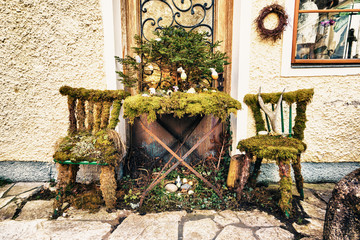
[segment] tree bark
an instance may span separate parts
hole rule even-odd
[[[240,169],[239,174],[237,186],[238,184],[238,186],[236,190],[237,196],[237,198],[240,202],[242,195],[242,193],[243,189],[247,182],[249,177],[249,171],[251,160],[251,158],[249,154],[244,154],[246,155],[240,155]]]
[[[360,239],[360,168],[345,176],[336,186],[333,191],[332,196],[328,204],[325,219],[323,235],[323,240],[333,240],[337,239],[352,240],[356,240]]]

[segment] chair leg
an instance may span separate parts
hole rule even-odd
[[[292,167],[294,171],[294,174],[296,182],[296,187],[299,194],[300,194],[300,197],[303,201],[304,197],[303,182],[303,178],[301,172],[301,165],[300,156],[299,154],[296,160],[292,162]]]
[[[69,172],[69,165],[61,164],[57,164],[58,171],[57,184],[56,196],[54,201],[53,206],[54,211],[53,214],[53,218],[55,218],[59,216],[61,214],[65,191],[66,185],[67,187],[69,176],[68,178]]]
[[[103,198],[105,202],[105,204],[108,210],[111,210],[115,208],[116,202],[116,190],[117,186],[115,176],[115,168],[116,167],[107,165],[101,167],[100,182],[100,188],[102,192]]]
[[[279,205],[283,212],[285,213],[286,217],[289,217],[291,212],[292,206],[292,192],[291,187],[292,183],[291,176],[291,172],[290,163],[287,161],[279,161],[278,159],[279,175],[281,179],[280,180],[280,191],[281,197],[279,203]]]
[[[260,173],[260,169],[262,162],[263,158],[256,157],[256,162],[255,160],[254,168],[249,178],[248,183],[247,185],[252,188],[255,188],[257,179]]]
[[[55,200],[53,205],[54,211],[53,216],[54,218],[58,217],[61,214],[62,210],[62,206],[64,201],[65,195],[65,190],[68,185],[76,182],[76,176],[79,169],[79,165],[58,164],[57,163],[58,169],[57,188]]]
[[[72,184],[76,182],[76,179],[77,173],[79,169],[79,165],[75,165],[75,164],[73,165],[69,165],[68,174],[68,184]]]

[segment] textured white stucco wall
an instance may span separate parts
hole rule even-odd
[[[277,92],[281,91],[285,88],[289,91],[306,88],[314,88],[315,93],[312,103],[308,104],[307,115],[308,120],[304,140],[309,147],[302,157],[303,161],[312,162],[360,162],[360,116],[359,112],[360,98],[360,86],[359,75],[347,76],[327,76],[281,77],[281,63],[283,51],[291,51],[291,49],[282,49],[282,43],[283,39],[275,42],[261,40],[255,29],[255,23],[252,27],[250,63],[250,77],[249,88],[251,93],[257,93],[260,86],[262,87],[262,92]],[[252,1],[252,22],[256,19],[261,9],[272,2],[265,0]],[[251,111],[249,111],[248,136],[253,136],[255,132],[254,124]],[[285,7],[285,0],[277,2]],[[267,21],[275,21],[271,16]],[[347,67],[340,70],[346,73]]]
[[[21,161],[51,161],[55,143],[62,136],[66,135],[68,123],[66,98],[61,96],[58,91],[61,86],[66,84],[75,87],[82,87],[102,89],[106,89],[103,54],[104,45],[103,34],[103,25],[99,0],[0,0],[0,141],[0,161],[16,160]]]

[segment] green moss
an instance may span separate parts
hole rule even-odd
[[[113,141],[109,135],[106,130],[98,132],[94,135],[87,132],[83,132],[65,137],[60,143],[58,148],[53,157],[58,161],[64,161],[69,160],[75,163],[83,161],[96,162],[100,164],[105,164],[116,165],[122,155],[121,150],[117,149]]]
[[[280,136],[272,136],[266,135],[264,136],[256,136],[251,138],[245,139],[239,142],[237,148],[241,151],[245,151],[259,158],[274,159],[280,161],[297,160],[297,155],[306,150],[306,144],[301,141],[297,139],[284,137]]]
[[[101,126],[100,124],[101,129],[104,129],[108,127],[110,114],[110,109],[112,105],[112,102],[105,101],[103,104],[103,106],[101,116]]]
[[[87,118],[86,116],[87,120],[87,130],[90,131],[93,129],[94,125],[94,104],[96,104],[92,101],[88,101],[87,112],[86,111]]]
[[[81,88],[73,88],[68,86],[64,86],[59,89],[61,94],[65,96],[69,96],[76,99],[82,99],[88,101],[109,101],[111,102],[115,100],[122,100],[131,94],[123,90],[97,90]]]
[[[292,204],[292,190],[291,192],[292,184],[291,175],[290,164],[288,163],[282,162],[278,162],[280,181],[280,188],[279,188],[281,195],[281,197],[279,201],[279,206],[285,214],[288,218],[291,212]]]
[[[280,188],[279,188],[281,195],[281,197],[279,201],[279,206],[288,218],[292,208],[292,195],[291,188],[292,184],[291,177],[282,177],[280,181]]]
[[[72,206],[73,206],[77,209],[90,210],[88,211],[92,213],[98,211],[103,203],[103,201],[101,197],[101,193],[102,192],[93,190],[94,191],[91,191],[79,194],[76,194],[71,201]]]
[[[96,102],[95,105],[94,122],[94,126],[93,131],[96,132],[100,130],[101,124],[101,119],[103,104],[103,102]]]
[[[286,103],[290,104],[297,103],[296,113],[297,113],[295,120],[295,124],[293,130],[294,134],[294,138],[298,139],[303,140],[304,136],[304,132],[306,125],[305,126],[306,118],[306,108],[307,104],[311,101],[314,93],[314,89],[303,89],[291,92],[287,92],[283,94],[283,99]],[[256,130],[257,132],[265,130],[265,124],[260,111],[260,106],[258,102],[258,94],[247,94],[244,98],[244,102],[250,107],[253,113],[254,118],[256,126]],[[261,94],[265,104],[268,103],[272,104],[276,104],[281,94],[280,92],[276,93],[265,93]]]
[[[221,92],[206,92],[194,94],[180,92],[176,92],[169,96],[162,96],[164,97],[157,96],[145,97],[138,95],[126,98],[124,102],[124,117],[128,118],[130,123],[133,123],[134,119],[144,114],[148,114],[147,119],[150,123],[156,120],[158,114],[172,114],[176,117],[182,118],[185,115],[195,116],[193,115],[213,115],[225,121],[230,112],[236,114],[237,110],[241,110],[241,103],[232,98],[228,94]]]
[[[121,100],[115,100],[113,104],[113,108],[111,112],[111,117],[108,129],[115,129],[119,121],[119,117],[120,111],[122,104]]]

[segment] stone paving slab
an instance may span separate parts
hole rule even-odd
[[[12,202],[11,202],[7,205],[4,207],[0,209],[0,221],[7,220],[5,219],[10,219],[15,215],[17,208],[18,210],[18,206],[14,201]]]
[[[0,198],[0,209],[4,207],[8,204],[14,199],[15,199],[15,196],[10,196],[8,197]]]
[[[0,223],[0,239],[23,240],[71,240],[97,240],[101,239],[110,232],[111,228],[110,224],[93,221],[57,221],[37,220],[25,221],[7,220]]]
[[[27,193],[27,192],[39,190],[44,184],[43,182],[18,182],[20,183],[16,183],[4,196],[17,196],[23,194],[23,197],[21,198],[25,198],[30,194],[25,194],[23,193]]]
[[[322,239],[323,228],[324,222],[323,220],[313,219],[306,219],[310,222],[309,223],[305,225],[301,225],[294,223],[293,226],[297,232],[298,232],[310,237],[310,239]]]
[[[38,225],[39,232],[45,236],[52,237],[47,239],[56,240],[54,239],[63,240],[97,240],[101,239],[111,231],[111,225],[107,223],[103,223],[98,221],[46,221]]]
[[[5,193],[15,185],[15,183],[9,183],[11,184],[7,184],[1,187],[0,188],[0,198],[2,198]]]
[[[217,225],[212,219],[208,218],[206,218],[199,220],[195,221],[191,221],[185,222],[183,232],[183,240],[197,240],[214,239],[220,230],[220,229]]]
[[[136,214],[132,214],[127,217],[116,229],[111,235],[108,239],[111,240],[116,239],[121,240],[150,239],[178,240],[178,225],[181,220],[186,214],[185,210],[180,212],[165,212],[157,214],[147,214],[143,216]]]
[[[246,228],[238,227],[231,225],[230,226],[226,226],[216,238],[215,240],[258,240],[255,236],[254,232],[252,229]]]
[[[23,221],[7,220],[6,221],[0,222],[0,239],[22,240],[26,239],[27,240],[38,240],[47,239],[40,235],[39,233],[38,235],[38,228],[37,230],[38,225],[44,221],[46,220]]]
[[[76,209],[72,207],[71,207],[65,211],[65,216],[67,217],[59,217],[58,220],[72,220],[93,221],[104,221],[102,222],[110,221],[114,221],[120,219],[118,218],[123,218],[129,216],[132,212],[128,210],[118,210],[114,212],[108,213],[105,208],[106,207],[102,207],[98,212],[92,213],[91,213],[87,211]]]
[[[18,220],[27,220],[44,219],[48,219],[52,216],[53,212],[53,200],[33,200],[35,201],[30,201],[26,203],[24,207],[22,209],[20,215],[15,219]]]
[[[218,224],[223,227],[227,225],[240,223],[240,219],[238,217],[234,212],[229,210],[225,210],[225,211],[220,212],[217,214],[215,214],[215,216],[213,220]]]
[[[282,226],[283,224],[273,216],[266,213],[258,210],[255,210],[251,211],[243,211],[235,212],[239,218],[246,226],[251,227],[267,227]]]
[[[326,209],[326,205],[322,207],[318,207],[318,205],[311,204],[305,201],[301,201],[301,205],[306,213],[312,218],[319,219],[325,219]]]
[[[262,228],[255,232],[257,233],[255,233],[258,237],[258,239],[265,240],[273,240],[277,239],[282,240],[290,240],[294,239],[294,235],[288,231],[282,228],[278,227],[273,227],[275,228]]]

